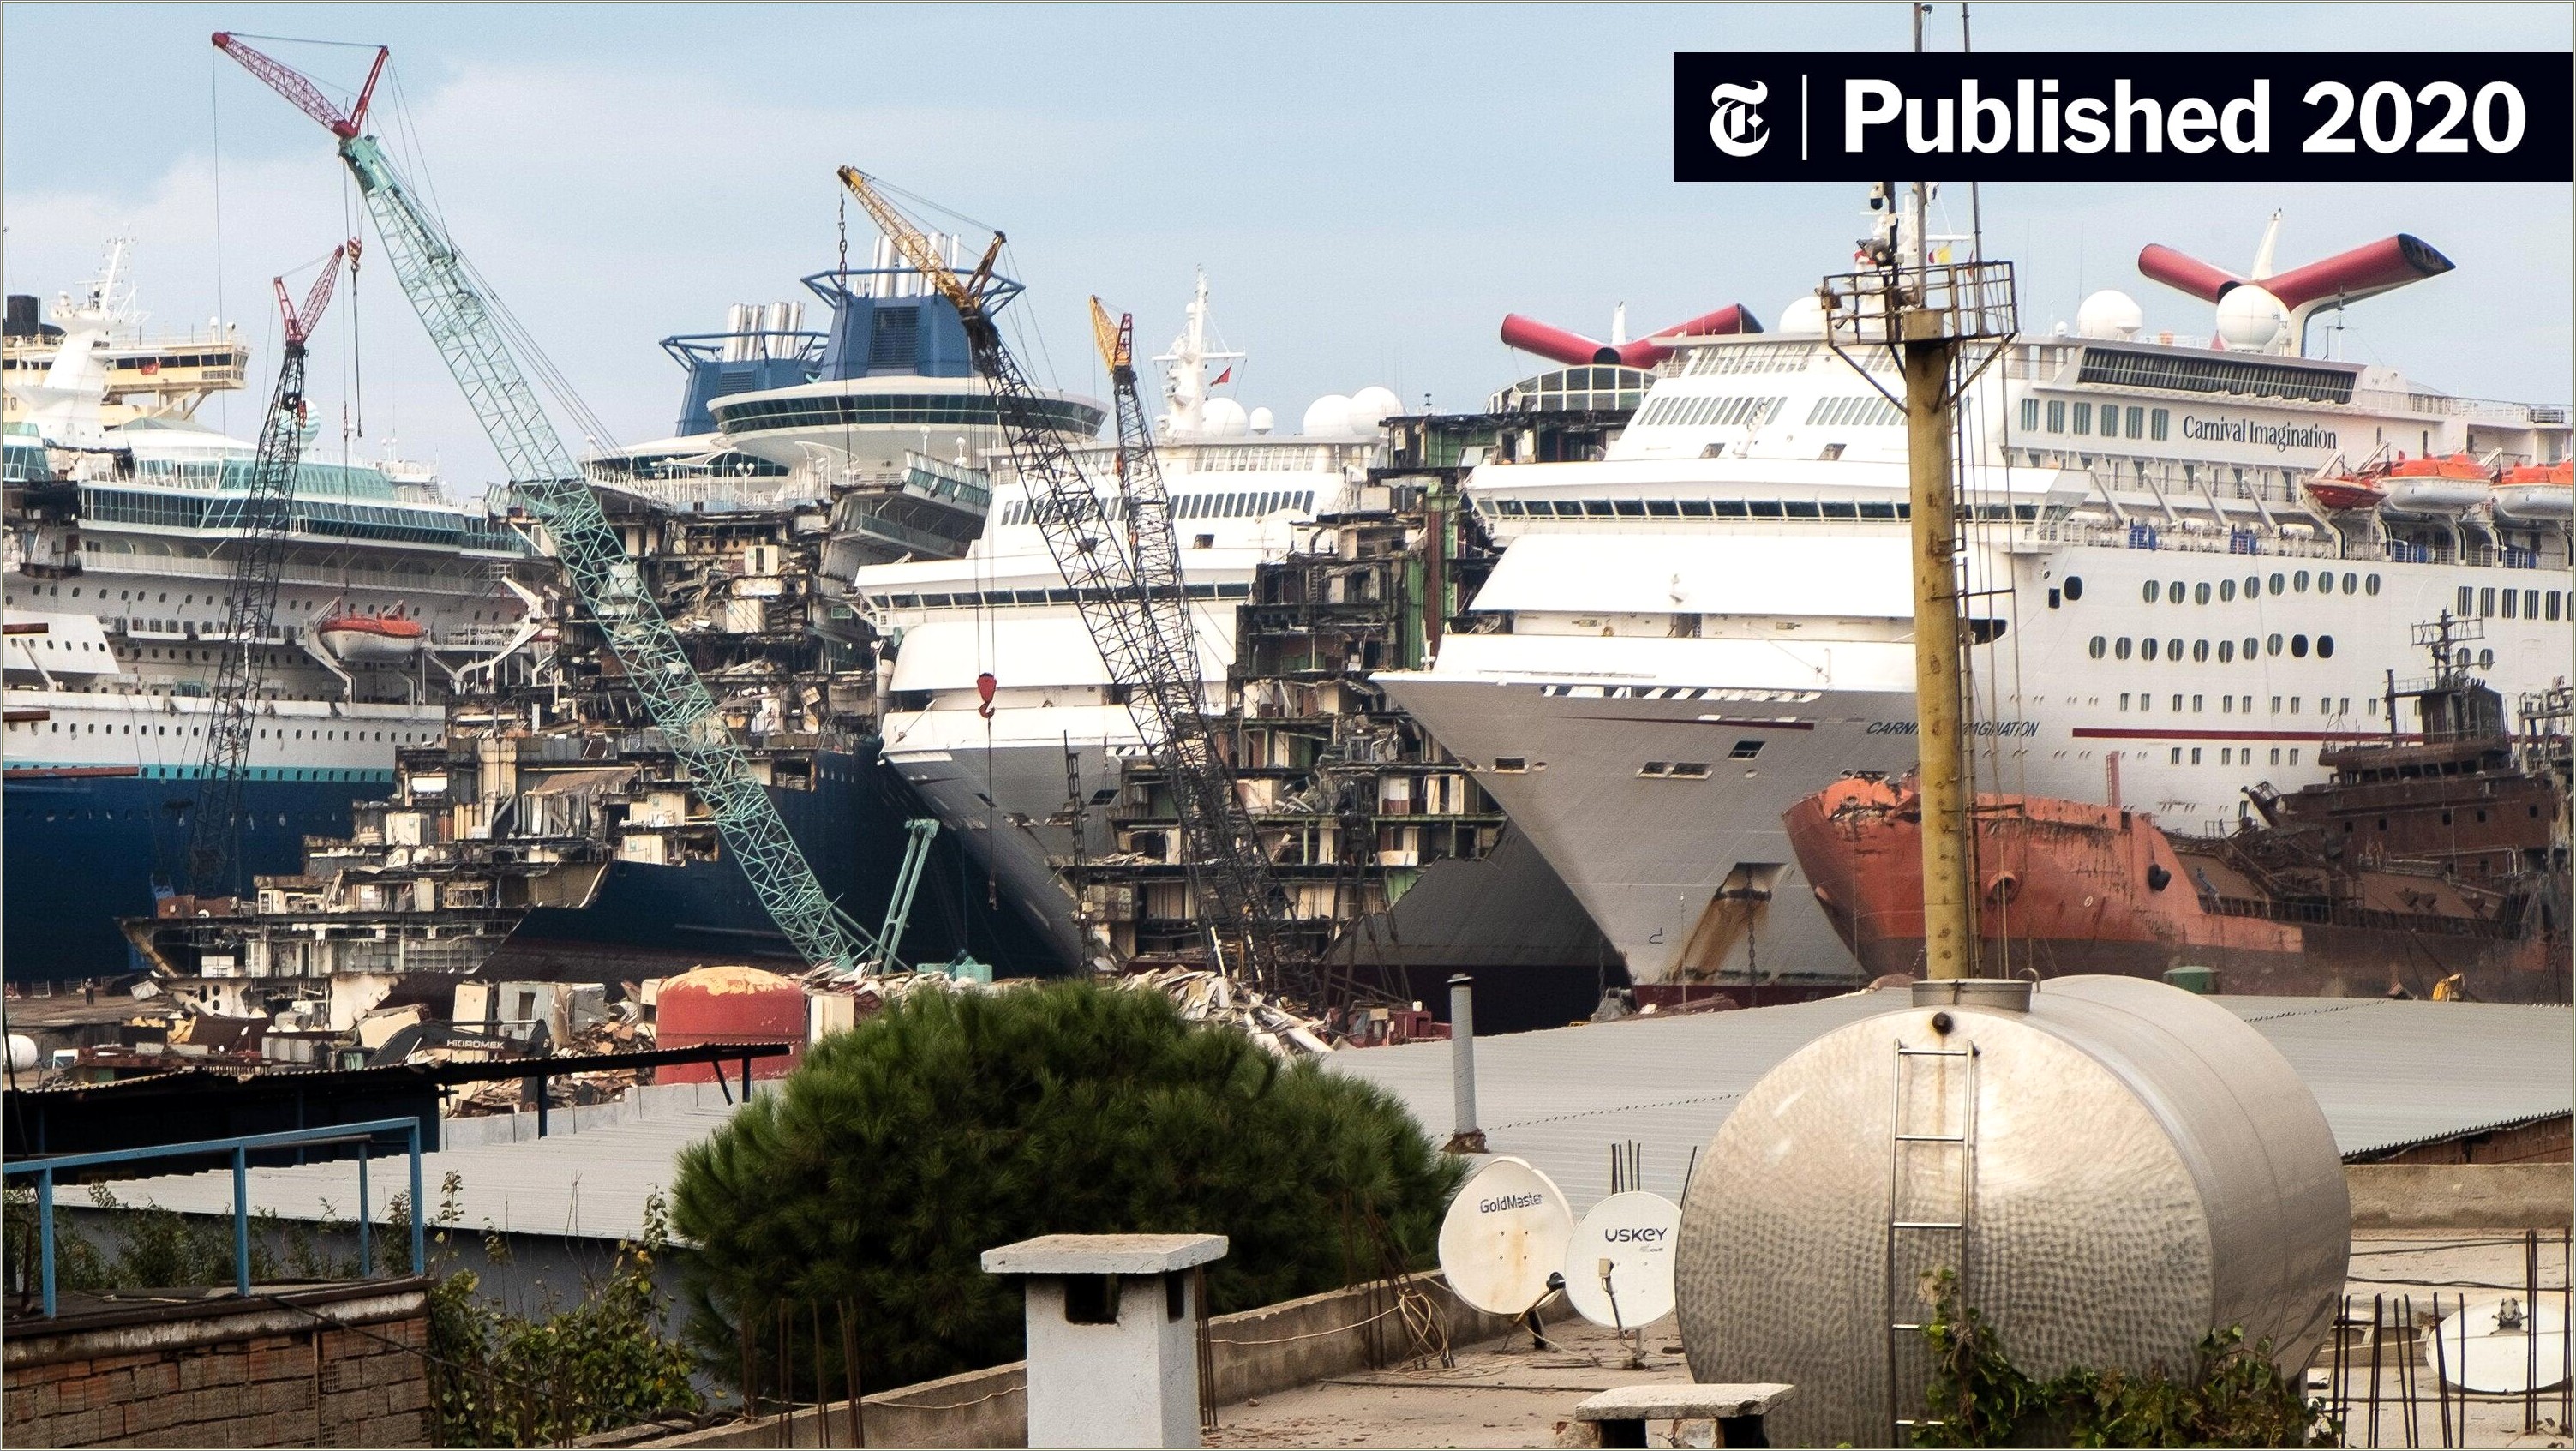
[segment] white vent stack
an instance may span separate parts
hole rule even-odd
[[[1032,1239],[985,1251],[980,1264],[986,1273],[1026,1277],[1026,1445],[1033,1448],[1192,1447],[1199,1446],[1198,1268],[1226,1255],[1229,1241],[1223,1236],[1196,1234],[1059,1234]]]
[[[1924,1275],[1955,1275],[1961,1304],[1983,1313],[2018,1366],[2042,1378],[2076,1365],[2144,1372],[2157,1362],[2186,1367],[2206,1334],[2235,1325],[2295,1374],[2327,1331],[2346,1268],[2351,1216],[2342,1164],[2322,1112],[2279,1052],[2234,1013],[2164,983],[2121,977],[2064,977],[2046,982],[1919,982],[1912,1007],[1856,1022],[1816,1040],[1766,1075],[1734,1109],[1698,1163],[1684,1207],[1675,1265],[1680,1331],[1698,1382],[1785,1382],[1801,1387],[1769,1433],[1781,1445],[1904,1444],[1895,1420],[1925,1416]]]

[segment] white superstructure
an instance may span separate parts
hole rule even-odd
[[[57,300],[40,381],[9,379],[6,540],[0,543],[0,604],[5,604],[5,756],[13,778],[47,770],[171,780],[198,774],[245,490],[257,447],[195,422],[196,391],[143,410],[113,401],[142,385],[115,377],[120,358],[170,356],[175,345],[141,340],[121,240],[84,294]],[[434,738],[457,674],[529,640],[523,603],[495,582],[496,564],[524,556],[522,541],[447,497],[427,468],[395,459],[327,461],[335,449],[310,443],[294,484],[294,514],[248,767],[255,782],[389,782],[396,748]]]
[[[1583,902],[1639,981],[1831,980],[1857,971],[1800,877],[1779,820],[1791,803],[1848,772],[1903,772],[1915,762],[1905,443],[1894,367],[1881,353],[1869,379],[1827,347],[1813,299],[1800,299],[1775,334],[1690,340],[1600,461],[1481,465],[1466,494],[1507,552],[1430,668],[1376,678],[1471,770]],[[2326,511],[2305,490],[2310,476],[2376,459],[2467,454],[2495,467],[2568,458],[2566,409],[2451,398],[2387,368],[2296,356],[2298,319],[2221,304],[2222,342],[2144,334],[2137,304],[2109,293],[2087,302],[2077,332],[2014,343],[1960,403],[1969,615],[1989,648],[1974,651],[1979,788],[2096,799],[2115,782],[2125,801],[2186,829],[2237,816],[2242,787],[2321,781],[2320,743],[2385,732],[2386,673],[2417,670],[2411,627],[2446,609],[2483,627],[2475,663],[2508,698],[2566,676],[2575,614],[2565,525],[2532,511],[2428,505],[2416,513]]]
[[[1046,932],[1069,963],[1092,957],[1055,866],[1080,854],[1098,862],[1114,849],[1102,811],[1118,790],[1119,761],[1141,752],[1141,741],[1034,518],[1028,488],[1007,475],[1007,457],[987,456],[996,473],[993,511],[981,537],[963,559],[872,565],[852,574],[853,591],[882,636],[883,756],[989,866],[995,882]],[[1237,354],[1212,343],[1203,276],[1166,362],[1165,410],[1155,436],[1193,610],[1209,709],[1224,710],[1238,605],[1248,597],[1258,564],[1284,555],[1315,513],[1330,511],[1386,452],[1380,421],[1398,411],[1395,397],[1382,387],[1316,400],[1297,436],[1275,433],[1269,409],[1248,410],[1218,389]],[[1076,451],[1095,479],[1114,480],[1114,444]],[[1115,514],[1114,487],[1103,483],[1104,508]]]

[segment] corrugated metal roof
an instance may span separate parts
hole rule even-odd
[[[1694,1149],[1705,1145],[1742,1095],[1770,1069],[1817,1036],[1903,1003],[1896,993],[1859,994],[1771,1008],[1644,1019],[1481,1038],[1476,1050],[1480,1116],[1492,1151],[1524,1157],[1556,1179],[1579,1212],[1609,1192],[1609,1145],[1632,1140],[1645,1144],[1643,1187],[1677,1198]],[[2576,1019],[2565,1007],[2247,997],[2216,997],[2275,1044],[2316,1094],[2343,1154],[2367,1153],[2572,1111],[2576,1098],[2567,1069]],[[554,1137],[452,1148],[426,1157],[424,1174],[433,1204],[446,1171],[460,1174],[463,1225],[596,1238],[639,1235],[647,1195],[670,1184],[678,1151],[720,1126],[733,1111],[714,1085],[646,1089],[639,1109],[582,1110],[618,1120],[563,1134],[570,1111],[557,1111]],[[1429,1043],[1334,1054],[1330,1067],[1383,1085],[1401,1097],[1436,1140],[1453,1131],[1449,1046]],[[354,1163],[251,1170],[251,1202],[291,1219],[322,1218],[324,1201],[344,1216],[356,1202]],[[229,1213],[228,1171],[120,1185],[121,1198],[192,1212]],[[380,1207],[403,1171],[380,1164],[373,1181]]]
[[[1492,1151],[1525,1158],[1554,1178],[1579,1212],[1609,1192],[1609,1144],[1631,1140],[1645,1144],[1643,1187],[1677,1198],[1693,1149],[1705,1145],[1742,1095],[1767,1071],[1815,1037],[1903,1003],[1896,993],[1861,993],[1785,1007],[1641,1019],[1479,1039],[1477,1046],[1478,1114]],[[2576,1021],[2567,1008],[2366,999],[2216,997],[2270,1040],[2315,1093],[2343,1155],[2370,1153],[2570,1112],[2576,1102],[2568,1068]],[[1449,1048],[1437,1042],[1338,1054],[1332,1067],[1379,1083],[1403,1097],[1434,1138],[1445,1140],[1454,1129]]]

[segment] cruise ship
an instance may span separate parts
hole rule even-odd
[[[996,478],[993,515],[983,536],[961,559],[896,562],[857,568],[843,576],[849,597],[881,636],[884,757],[941,820],[986,863],[997,892],[1042,929],[1066,966],[1104,960],[1105,942],[1086,939],[1059,868],[1075,859],[1102,860],[1118,850],[1103,809],[1118,795],[1121,763],[1144,753],[1132,719],[1084,625],[1031,507],[1031,489],[1006,475]],[[1383,421],[1399,412],[1395,394],[1380,386],[1315,400],[1294,435],[1278,432],[1272,414],[1219,391],[1244,356],[1213,340],[1206,282],[1201,275],[1165,364],[1164,409],[1155,436],[1190,597],[1208,710],[1223,713],[1238,610],[1260,565],[1285,555],[1317,512],[1329,512],[1387,456]],[[1115,479],[1115,442],[1077,448],[1077,459],[1100,480]]]
[[[2567,408],[2453,397],[2387,367],[2306,355],[2315,315],[2452,269],[2434,248],[2405,235],[2275,275],[2276,219],[2248,276],[2149,246],[2140,270],[2217,311],[2210,337],[2149,329],[2134,299],[2100,291],[2065,326],[2009,343],[1960,400],[1960,460],[1979,790],[2117,800],[2193,832],[2233,823],[2258,783],[2288,792],[2328,778],[2322,747],[2387,734],[2391,674],[2419,673],[2411,627],[2446,612],[2472,621],[2474,664],[2509,700],[2566,679],[2576,604],[2570,597]],[[1781,817],[1797,800],[1846,775],[1904,773],[1916,762],[1906,443],[1891,361],[1828,345],[1820,303],[1794,300],[1770,333],[1679,339],[1630,425],[1593,461],[1483,463],[1468,477],[1466,496],[1506,553],[1428,668],[1374,677],[1460,758],[1574,891],[1640,984],[1847,987],[1861,974],[1797,869]]]
[[[131,242],[115,240],[99,277],[40,316],[34,297],[10,297],[5,350],[5,539],[0,539],[5,780],[5,957],[14,978],[111,976],[133,965],[115,919],[148,911],[181,875],[233,565],[230,550],[256,447],[196,420],[206,398],[243,386],[250,358],[235,328],[147,336],[130,277]],[[522,540],[446,496],[431,469],[387,457],[369,461],[310,444],[294,485],[293,520],[250,754],[243,853],[248,872],[291,870],[307,835],[346,831],[353,799],[384,794],[398,749],[435,738],[454,684],[519,644],[524,602],[496,582],[497,568],[526,555]]]

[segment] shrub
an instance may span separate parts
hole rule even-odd
[[[1023,1354],[1021,1289],[979,1270],[982,1250],[1044,1233],[1205,1232],[1229,1236],[1230,1252],[1208,1270],[1210,1308],[1220,1313],[1325,1290],[1378,1274],[1382,1239],[1409,1266],[1426,1258],[1462,1167],[1437,1153],[1404,1107],[1385,1091],[1306,1062],[1284,1065],[1237,1032],[1188,1024],[1160,994],[1077,981],[996,993],[920,992],[814,1049],[800,1069],[683,1157],[673,1197],[674,1227],[696,1246],[688,1261],[694,1337],[714,1374],[735,1381],[748,1342],[772,1365],[780,1305],[793,1306],[788,1350],[798,1378],[808,1375],[814,1348],[793,1343],[823,1306],[826,1389],[841,1394],[839,1310],[849,1307],[869,1385],[904,1383],[1011,1360]]]
[[[1996,1331],[1975,1308],[1961,1309],[1953,1276],[1946,1271],[1926,1278],[1934,1309],[1922,1332],[1933,1356],[1934,1374],[1925,1394],[1929,1420],[1914,1431],[1916,1446],[1961,1447],[2046,1444],[2079,1447],[2299,1447],[2340,1445],[2341,1433],[2320,1402],[2308,1401],[2274,1363],[2269,1340],[2244,1346],[2241,1327],[2212,1332],[2201,1340],[2190,1375],[2178,1376],[2160,1362],[2144,1375],[2080,1366],[2039,1381],[2009,1361]]]

